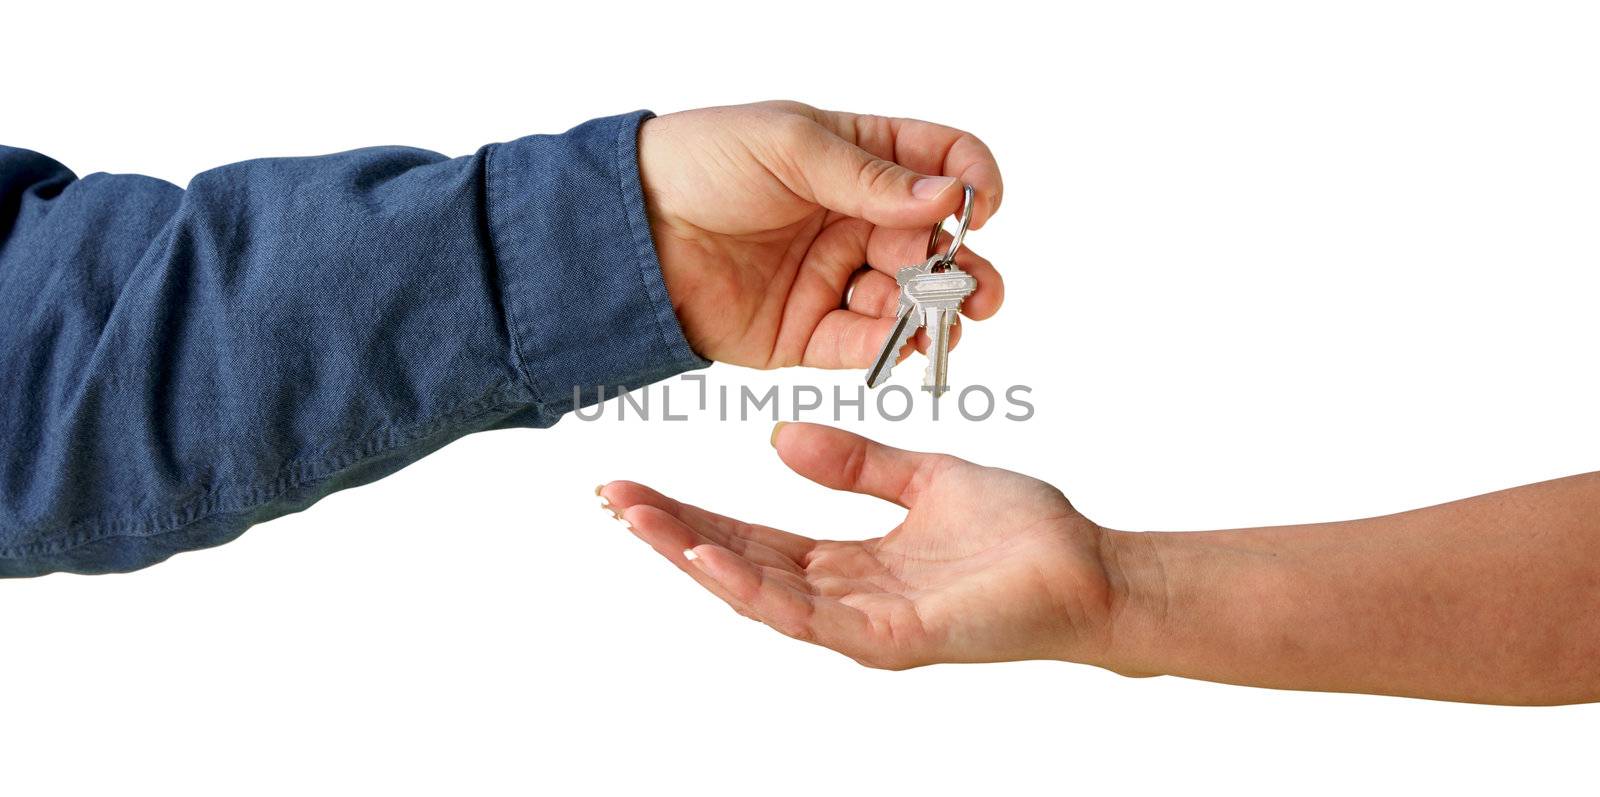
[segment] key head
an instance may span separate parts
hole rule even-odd
[[[923,310],[932,309],[958,309],[965,298],[975,291],[977,283],[974,277],[958,268],[936,273],[926,272],[911,276],[902,286],[903,295]]]
[[[938,256],[933,256],[923,263],[918,265],[902,267],[896,273],[897,284],[903,287],[916,275],[930,272],[942,259]]]

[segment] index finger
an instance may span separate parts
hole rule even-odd
[[[888,159],[918,173],[953,177],[973,187],[976,197],[971,228],[981,228],[999,209],[1003,193],[1003,181],[997,161],[988,146],[975,135],[958,129],[921,120],[835,111],[817,110],[817,121],[842,138],[880,158]]]

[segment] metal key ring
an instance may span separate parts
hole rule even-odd
[[[963,184],[963,203],[959,227],[948,249],[941,259],[939,265],[943,269],[953,265],[956,254],[960,248],[971,221],[975,194],[971,185]],[[943,229],[943,219],[933,224],[927,249],[927,257],[931,258],[936,251],[939,236]]]

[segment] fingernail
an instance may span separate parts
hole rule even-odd
[[[776,449],[776,442],[780,431],[788,422],[779,421],[774,425],[769,438],[769,444]]]
[[[913,197],[923,200],[930,200],[938,196],[947,188],[955,182],[955,178],[947,177],[923,177],[914,181],[912,188]]]
[[[594,491],[594,495],[598,496],[602,495],[602,491],[605,484],[600,484],[602,485],[597,485]]]
[[[685,549],[683,552],[685,559],[689,561],[693,561],[699,558],[698,554],[695,553],[693,549]]]
[[[605,485],[596,486],[595,494],[598,498],[600,507],[609,513],[616,519],[626,523],[622,516],[621,512],[611,505],[608,498],[602,495],[601,491]]]

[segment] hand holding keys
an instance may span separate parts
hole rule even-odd
[[[955,265],[954,259],[970,223],[974,201],[974,189],[964,185],[964,199],[959,228],[946,253],[934,254],[942,224],[935,223],[929,242],[929,259],[922,264],[903,268],[895,275],[901,290],[896,322],[867,375],[868,386],[874,388],[886,382],[901,351],[918,329],[926,327],[930,336],[929,362],[925,372],[923,389],[930,391],[936,399],[948,390],[947,371],[950,332],[963,302],[977,287],[976,279]]]

